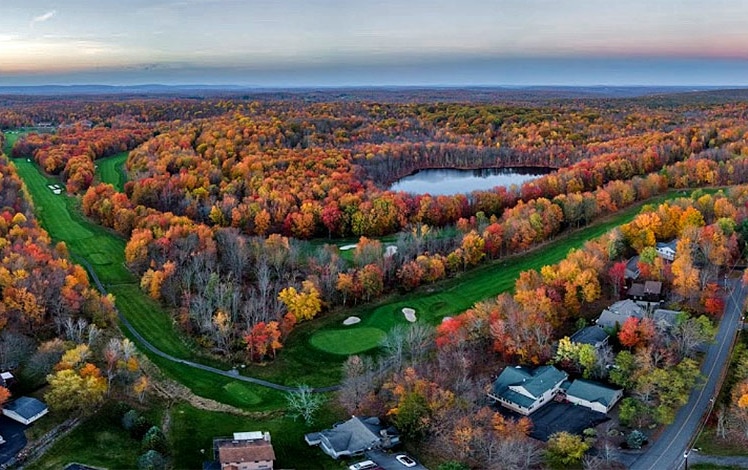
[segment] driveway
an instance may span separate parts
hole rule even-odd
[[[379,450],[374,450],[366,452],[366,458],[371,460],[381,467],[386,470],[428,470],[427,468],[419,463],[413,467],[405,467],[394,458],[398,455],[407,453],[403,451],[390,453]],[[411,458],[417,461],[417,459],[411,455]]]
[[[678,469],[686,465],[684,454],[692,443],[700,426],[702,417],[709,411],[718,392],[716,388],[729,359],[730,347],[741,323],[742,307],[746,294],[746,289],[739,280],[729,280],[732,291],[726,298],[725,311],[714,343],[709,347],[701,368],[701,374],[706,378],[703,387],[695,387],[690,394],[688,403],[679,410],[673,423],[666,427],[655,443],[630,466],[632,470]]]
[[[3,415],[0,415],[0,433],[6,442],[0,445],[0,465],[4,464],[17,455],[27,444],[27,440],[24,432],[26,426],[10,419]]]

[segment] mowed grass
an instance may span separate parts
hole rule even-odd
[[[583,244],[632,219],[642,209],[640,203],[594,224],[565,234],[528,253],[490,262],[455,277],[430,286],[425,286],[411,293],[392,297],[384,304],[362,307],[351,312],[363,319],[360,323],[347,327],[346,333],[352,336],[357,328],[378,335],[389,330],[396,324],[409,324],[402,313],[404,307],[415,308],[418,321],[436,325],[445,317],[456,315],[472,307],[476,302],[495,297],[501,293],[512,290],[516,279],[522,271],[533,269],[539,270],[543,266],[560,262],[573,249],[580,248]],[[328,331],[340,331],[342,319],[338,314],[324,326],[319,328],[309,336],[309,343],[314,347],[332,353],[337,353],[337,345],[331,341]],[[682,195],[674,190],[666,194],[649,200],[647,204],[655,204]],[[366,342],[376,345],[376,341],[372,338]],[[357,352],[367,351],[360,347]]]
[[[48,185],[61,183],[56,178],[45,176],[40,172],[35,164],[24,159],[12,159],[13,163],[24,182],[33,202],[37,218],[55,242],[64,241],[73,256],[85,259],[97,266],[96,272],[103,283],[110,284],[135,282],[135,278],[127,269],[124,262],[124,254],[125,240],[109,231],[87,220],[79,211],[76,199],[64,194],[53,194]],[[92,252],[96,254],[93,258],[89,257]]]
[[[120,192],[124,192],[124,186],[127,181],[127,177],[124,168],[124,164],[128,156],[129,152],[122,152],[114,155],[96,160],[96,177],[99,181],[113,185],[116,190]]]
[[[24,467],[30,470],[58,470],[73,462],[106,468],[119,469],[137,468],[137,457],[142,454],[140,441],[133,439],[121,426],[118,414],[114,403],[109,403],[93,415],[89,417],[69,434],[59,440],[38,460]],[[155,406],[145,413],[147,418],[153,423],[159,423],[164,409]]]
[[[382,329],[370,328],[340,329],[330,329],[321,331],[311,337],[310,341],[313,346],[324,351],[330,352],[335,354],[348,355],[354,354],[376,348],[385,337],[386,333]]]
[[[34,202],[35,212],[41,223],[55,241],[65,241],[73,257],[88,261],[107,288],[116,298],[117,307],[143,337],[161,351],[181,359],[189,359],[227,370],[227,365],[200,358],[191,343],[177,333],[170,315],[155,301],[151,299],[140,290],[136,278],[126,268],[124,261],[124,240],[115,234],[90,222],[79,212],[76,200],[64,194],[54,195],[46,185],[59,183],[56,179],[41,174],[36,165],[23,159],[14,159],[14,163]],[[283,403],[282,393],[256,385],[238,381],[161,358],[142,346],[141,351],[160,367],[166,375],[187,386],[196,394],[238,407],[258,409],[275,409]],[[123,328],[123,332],[138,344],[138,340]],[[226,384],[235,384],[226,388]]]
[[[313,470],[318,469],[337,469],[346,468],[345,461],[337,461],[324,454],[318,447],[309,447],[304,440],[304,434],[326,428],[344,417],[338,410],[328,408],[320,411],[313,425],[307,426],[302,420],[296,421],[279,413],[263,418],[244,417],[223,413],[202,411],[185,404],[178,404],[171,409],[171,430],[169,438],[174,451],[173,467],[179,469],[200,468],[201,461],[211,459],[212,439],[216,437],[231,437],[234,432],[249,431],[269,431],[276,457],[275,468],[292,468]]]

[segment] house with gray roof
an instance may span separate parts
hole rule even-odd
[[[614,329],[619,327],[630,317],[635,317],[641,319],[645,316],[645,310],[639,305],[631,299],[626,299],[615,303],[604,309],[600,316],[596,321],[597,325],[602,328],[606,328]]]
[[[624,276],[624,279],[629,280],[637,280],[641,273],[638,265],[640,259],[638,255],[636,255],[629,259],[626,264],[626,268]]]
[[[668,242],[657,242],[655,248],[658,256],[662,258],[673,262],[676,254],[677,238]]]
[[[493,384],[488,396],[503,406],[524,415],[530,414],[552,399],[559,391],[562,383],[567,379],[568,375],[552,366],[542,366],[535,369],[531,369],[520,366],[506,367]]]
[[[14,420],[23,424],[28,425],[37,420],[49,412],[47,405],[37,399],[30,397],[21,397],[13,401],[4,405],[2,411],[4,415]]]
[[[611,388],[596,382],[580,379],[576,379],[571,384],[566,391],[566,399],[570,402],[593,410],[602,413],[608,413],[618,401],[622,398],[623,390]]]
[[[370,449],[390,448],[400,443],[399,434],[395,428],[382,426],[378,417],[370,417],[362,418],[354,416],[350,419],[336,424],[330,429],[305,435],[305,440],[310,446],[319,445],[322,450],[336,460],[342,456],[346,457],[360,455]]]
[[[658,281],[646,281],[643,283],[636,283],[632,284],[627,293],[627,296],[631,299],[636,301],[657,302],[661,302],[662,286],[662,282]]]
[[[588,344],[594,346],[597,350],[607,344],[609,336],[601,326],[588,326],[575,332],[569,339],[572,343],[581,344]]]

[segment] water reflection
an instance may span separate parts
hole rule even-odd
[[[549,173],[554,170],[549,168],[493,168],[469,170],[451,169],[430,169],[422,170],[401,179],[389,187],[393,191],[402,191],[414,194],[449,195],[470,193],[475,190],[489,190],[499,186],[508,188],[513,184],[519,186],[525,182]]]

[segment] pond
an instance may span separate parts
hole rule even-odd
[[[505,168],[489,168],[469,170],[453,169],[430,169],[422,170],[398,180],[389,189],[397,192],[402,191],[414,194],[447,195],[463,194],[478,190],[490,190],[498,186],[502,186],[508,188],[512,185],[520,186],[525,182],[556,170],[549,168],[520,167],[509,167]]]

